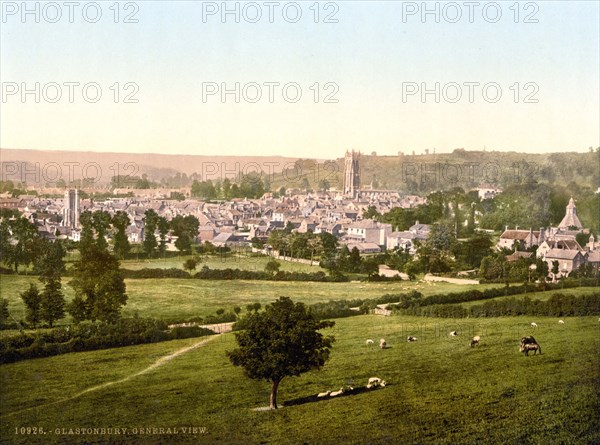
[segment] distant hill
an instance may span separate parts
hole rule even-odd
[[[224,156],[112,153],[9,149],[1,149],[0,155],[1,179],[37,185],[56,182],[58,176],[68,182],[70,173],[75,179],[100,175],[97,185],[109,184],[113,175],[138,176],[147,175],[148,180],[156,182],[184,174],[199,180],[233,178],[240,173],[253,175],[259,170],[276,174],[269,178],[273,191],[282,186],[289,188],[305,188],[316,189],[326,180],[330,187],[341,189],[343,182],[344,157],[327,161],[275,156]],[[592,152],[535,154],[507,152],[455,150],[451,153],[416,155],[380,156],[362,154],[360,160],[361,188],[390,189],[406,193],[425,194],[434,191],[460,187],[466,190],[483,185],[497,186],[505,188],[512,184],[543,183],[566,186],[572,183],[596,189],[600,186],[600,148]]]
[[[0,164],[3,180],[11,180],[15,182],[26,182],[31,185],[57,181],[57,176],[68,182],[71,175],[73,180],[99,176],[98,184],[108,184],[116,174],[134,176],[146,174],[149,180],[158,181],[164,178],[184,173],[189,176],[196,173],[204,179],[232,178],[239,172],[247,174],[260,170],[276,172],[281,171],[295,162],[297,158],[277,156],[233,156],[154,154],[110,153],[75,151],[8,149],[2,148],[0,152]]]
[[[596,189],[600,186],[600,149],[585,153],[558,153],[536,154],[511,152],[471,151],[458,149],[451,153],[420,155],[382,156],[360,155],[361,188],[390,189],[408,193],[424,194],[438,190],[448,190],[458,186],[466,190],[483,185],[490,185],[505,188],[513,184],[542,183],[566,186],[572,183]],[[310,188],[319,188],[319,183],[326,179],[331,187],[341,188],[343,183],[344,157],[328,164],[317,164],[310,160],[302,160],[297,163],[302,166],[302,176],[298,178],[297,171],[290,171],[285,175],[279,175],[279,180],[273,183],[273,188],[282,186],[291,187],[301,187],[302,179],[307,178]]]

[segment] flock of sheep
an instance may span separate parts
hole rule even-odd
[[[534,351],[534,355],[538,350],[541,355],[541,349],[539,345],[532,336],[528,336],[521,339],[520,351],[523,352],[527,356],[529,351]],[[481,340],[481,336],[474,336],[470,342],[470,346],[473,347],[479,345]],[[385,349],[387,346],[386,340],[382,338],[380,341],[379,345],[381,349]],[[418,338],[413,336],[407,336],[407,342],[414,342],[418,340]],[[459,335],[457,331],[454,330],[447,334],[451,337],[456,337]],[[374,341],[371,339],[367,339],[366,342],[367,346],[373,345]],[[537,323],[531,321],[530,326],[534,328],[538,327]],[[558,320],[558,324],[565,324],[563,319]]]
[[[519,350],[524,353],[526,357],[530,352],[542,354],[541,348],[540,346],[533,336],[526,336],[521,338]],[[317,394],[317,397],[321,398],[326,397],[336,397],[355,388],[348,386],[340,388],[338,391],[328,391]],[[386,381],[381,379],[378,377],[370,377],[365,388],[370,389],[386,386]],[[481,336],[473,336],[470,342],[470,347],[478,346],[481,340]],[[387,348],[387,343],[385,339],[381,338],[379,341],[379,346],[382,350]],[[418,338],[413,336],[407,336],[407,342],[414,342],[418,340]],[[451,337],[455,337],[460,336],[458,332],[454,330],[447,334]],[[375,343],[373,339],[366,339],[366,346],[373,346]],[[537,323],[531,322],[530,326],[534,329],[538,327]],[[563,319],[557,321],[560,325],[565,324]]]
[[[342,387],[337,391],[327,391],[317,394],[317,398],[334,397],[339,396],[345,393],[353,391],[355,389],[351,386],[345,386],[347,387]],[[368,381],[366,388],[368,389],[372,389],[386,386],[386,381],[381,379],[378,377],[371,377]]]

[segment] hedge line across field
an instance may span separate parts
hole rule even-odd
[[[420,307],[414,306],[396,310],[397,313],[404,315],[412,315],[428,317],[453,318],[513,316],[525,315],[532,316],[553,316],[557,317],[570,316],[595,316],[600,315],[600,291],[591,294],[578,296],[555,293],[546,301],[532,299],[528,297],[518,298],[511,297],[506,299],[485,302],[479,305],[475,305],[468,308],[458,305],[436,305]]]
[[[168,331],[167,324],[159,320],[144,318],[124,318],[113,324],[98,322],[87,322],[62,328],[56,328],[46,332],[26,333],[0,339],[0,363],[9,363],[27,359],[52,356],[72,352],[86,351],[141,344],[160,342],[170,340],[205,336],[214,334],[213,331],[196,326],[184,327],[178,327]]]
[[[298,281],[327,282],[346,282],[350,279],[343,275],[328,276],[325,272],[321,271],[309,273],[303,272],[296,272],[280,271],[274,274],[262,271],[256,271],[226,268],[227,269],[211,269],[206,266],[192,276],[187,272],[183,270],[175,268],[166,269],[150,268],[135,270],[121,269],[124,278],[139,279],[158,278],[189,278],[213,280],[245,280]]]

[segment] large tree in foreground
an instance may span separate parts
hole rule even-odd
[[[226,352],[233,365],[242,367],[247,376],[253,379],[270,381],[272,385],[270,397],[270,409],[277,409],[277,392],[279,384],[284,377],[297,376],[308,371],[321,368],[328,359],[334,339],[331,335],[326,337],[317,331],[335,325],[330,321],[318,321],[309,309],[303,303],[294,303],[289,297],[280,297],[277,301],[267,306],[264,312],[248,314],[243,321],[244,330],[236,335],[238,349]]]

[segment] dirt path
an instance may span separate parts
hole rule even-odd
[[[118,380],[108,382],[88,388],[75,394],[75,395],[52,402],[47,403],[26,408],[6,414],[2,417],[6,417],[24,412],[30,410],[57,404],[75,399],[85,394],[111,386],[123,383],[136,377],[152,371],[164,365],[179,356],[203,346],[218,336],[214,335],[206,339],[187,347],[178,350],[166,356],[161,357],[145,369]]]
[[[441,277],[434,276],[430,274],[426,274],[424,278],[425,281],[438,282],[445,282],[462,285],[480,284],[478,280],[469,279],[465,279]]]

